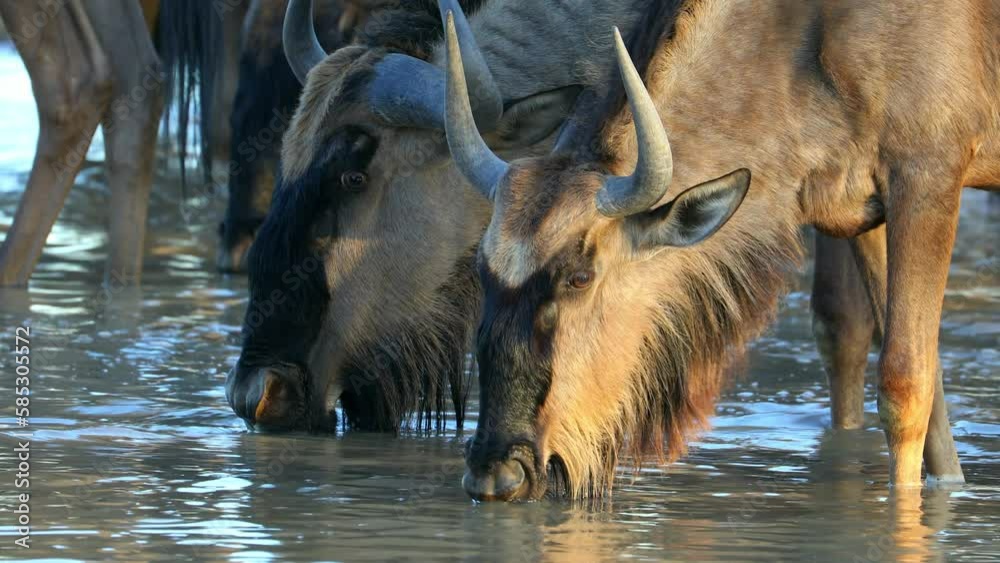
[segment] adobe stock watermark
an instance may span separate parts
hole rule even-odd
[[[293,439],[288,439],[283,442],[282,447],[277,456],[273,458],[267,463],[266,468],[267,475],[272,478],[276,478],[280,476],[285,472],[286,468],[292,464],[299,458],[300,454],[299,449],[295,447],[295,443]]]
[[[14,329],[13,339],[15,366],[14,395],[13,400],[16,419],[19,430],[15,434],[16,446],[13,451],[17,466],[13,482],[16,493],[15,504],[13,511],[15,517],[17,534],[14,542],[18,547],[30,549],[31,535],[31,441],[34,433],[30,430],[31,422],[30,410],[31,406],[33,359],[31,352],[34,339],[30,326],[19,326]]]
[[[758,516],[758,514],[766,508],[768,502],[768,498],[777,494],[775,484],[771,482],[762,483],[758,482],[756,485],[758,489],[755,493],[743,496],[739,511],[734,515],[729,515],[726,522],[729,527],[735,528],[748,523]]]
[[[138,84],[128,92],[112,100],[108,106],[109,116],[104,120],[102,129],[106,138],[112,134],[130,120],[133,116],[133,112],[148,100],[150,96],[156,95],[161,89],[166,80],[166,74],[159,65],[147,65]],[[68,175],[74,175],[85,159],[93,137],[82,138],[68,151],[64,157],[52,165],[53,171],[60,181],[64,181]],[[103,112],[105,108],[89,108],[85,111],[96,112]],[[93,115],[94,121],[101,121],[101,115]]]
[[[66,6],[69,0],[41,0],[38,4],[40,8],[29,15],[23,15],[19,21],[11,22],[4,22],[8,33],[15,43],[23,45],[27,41],[34,38],[43,28],[53,21]]]
[[[290,123],[293,113],[293,108],[271,108],[271,117],[265,126],[253,134],[243,139],[235,148],[236,157],[225,164],[219,174],[211,173],[211,179],[197,186],[181,201],[180,212],[185,224],[190,225],[201,221],[203,213],[208,210],[213,199],[229,192],[225,184],[232,184],[233,179],[239,175],[253,173],[252,167],[257,161],[270,153],[274,153],[275,157],[283,135]],[[239,195],[229,194],[230,197],[254,197],[253,193]],[[248,183],[252,184],[256,179],[250,178]]]

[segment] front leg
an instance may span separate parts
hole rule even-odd
[[[103,122],[108,180],[111,191],[109,211],[109,251],[105,281],[115,280],[128,284],[138,283],[141,277],[148,210],[154,170],[156,139],[163,106],[163,85],[165,77],[138,5],[134,0],[119,0],[113,10],[109,8],[113,3],[109,0],[101,0],[105,10],[95,7],[94,25],[99,37],[110,47],[108,55],[116,72],[112,105]]]
[[[79,0],[74,0],[61,5],[40,0],[30,1],[0,0],[0,12],[30,76],[39,116],[39,134],[34,163],[12,225],[0,247],[0,286],[25,286],[43,252],[45,243],[85,158],[95,131],[110,103],[112,74],[107,57],[98,41],[88,16]],[[33,19],[44,15],[49,18],[43,26],[36,26]]]
[[[934,400],[924,450],[924,459],[928,475],[941,481],[964,483],[964,477],[960,464],[949,421],[943,386],[943,371],[938,361],[937,364]],[[876,334],[880,340],[885,324],[887,269],[886,242],[885,226],[881,226],[850,241],[858,264],[858,271],[868,290],[868,295],[872,303]]]
[[[814,281],[812,299],[814,332],[830,382],[832,419],[834,428],[858,428],[862,423],[864,392],[863,385],[870,340],[880,341],[885,319],[886,251],[885,226],[866,233],[851,241],[833,239],[817,233]],[[943,372],[938,361],[934,401],[924,451],[927,474],[940,481],[962,483],[964,479],[949,421],[943,386]]]
[[[960,167],[938,162],[913,160],[895,169],[891,177],[887,205],[887,269],[885,335],[879,366],[879,413],[885,429],[890,451],[890,470],[892,482],[898,485],[919,484],[921,477],[921,466],[932,410],[938,413],[936,424],[947,424],[942,387],[938,382],[938,338],[942,306],[959,214],[962,175]],[[929,463],[931,472],[943,470]],[[932,408],[937,401],[940,408]]]

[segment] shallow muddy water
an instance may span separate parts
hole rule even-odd
[[[746,376],[727,387],[713,425],[681,463],[620,474],[613,499],[599,506],[550,501],[517,505],[474,505],[460,488],[462,442],[475,427],[474,414],[465,431],[393,436],[351,432],[334,437],[249,434],[224,402],[224,375],[237,357],[239,325],[246,302],[246,280],[213,273],[215,226],[222,202],[204,198],[181,207],[176,181],[157,182],[143,287],[102,287],[106,188],[99,166],[82,174],[54,231],[38,271],[28,290],[0,290],[0,337],[7,352],[0,356],[0,435],[4,436],[0,457],[0,557],[57,560],[519,560],[834,561],[983,561],[1000,559],[1000,285],[1000,204],[983,193],[968,192],[941,330],[947,397],[969,485],[892,495],[887,486],[887,456],[869,376],[867,428],[852,432],[830,432],[828,390],[810,330],[807,271],[784,303],[777,325],[754,346]],[[35,124],[29,83],[14,53],[0,46],[0,233],[9,225],[34,152]],[[15,549],[15,442],[25,435],[14,419],[14,363],[10,351],[16,326],[31,326],[33,363],[30,428],[32,549]]]

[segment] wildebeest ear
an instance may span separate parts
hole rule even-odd
[[[749,169],[740,169],[719,178],[689,188],[672,201],[651,211],[628,217],[625,221],[636,249],[648,250],[664,246],[683,247],[697,244],[717,232],[732,216],[743,201],[750,185],[751,175]]]
[[[531,95],[507,104],[496,130],[486,136],[489,146],[495,150],[526,148],[545,139],[561,126],[572,109],[581,90],[581,86],[573,85]]]

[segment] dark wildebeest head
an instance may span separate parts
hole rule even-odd
[[[730,351],[749,336],[745,312],[758,310],[755,301],[771,303],[790,259],[748,260],[746,255],[774,253],[752,234],[722,228],[745,199],[752,177],[745,168],[689,188],[659,207],[675,172],[667,133],[620,36],[616,33],[617,54],[626,96],[615,93],[596,106],[629,104],[634,121],[634,146],[621,132],[633,129],[613,108],[594,138],[579,137],[592,116],[570,118],[582,128],[566,127],[553,155],[507,163],[486,148],[470,115],[457,42],[449,29],[447,133],[454,160],[470,181],[495,204],[491,221],[480,247],[478,265],[485,296],[477,343],[481,409],[477,433],[467,446],[467,472],[462,483],[469,494],[479,500],[535,499],[558,487],[575,496],[598,493],[609,488],[620,450],[662,456],[665,442],[671,459],[683,452],[686,435],[706,424]],[[607,138],[618,144],[617,153],[633,151],[635,170],[629,176],[617,175],[611,169],[624,167],[601,154]],[[632,40],[652,42],[639,56],[651,56],[664,33],[655,32]]]
[[[328,428],[330,401],[340,400],[349,425],[386,431],[398,428],[413,413],[442,413],[448,388],[461,421],[465,365],[480,297],[474,266],[475,247],[489,216],[489,204],[470,188],[452,163],[443,133],[444,71],[426,61],[441,35],[439,7],[428,2],[371,16],[365,31],[374,43],[390,47],[347,46],[328,56],[314,39],[308,2],[292,0],[286,20],[285,45],[294,71],[307,85],[283,143],[281,178],[272,207],[249,256],[249,272],[252,298],[244,325],[245,339],[240,360],[227,381],[227,396],[236,413],[258,428]],[[468,54],[466,72],[476,87],[475,118],[499,145],[518,149],[546,138],[559,126],[577,90],[547,92],[508,103],[506,109],[463,16],[458,27]],[[455,0],[442,0],[443,5],[460,13]]]
[[[280,152],[280,141],[291,119],[302,87],[285,56],[281,38],[287,1],[259,1],[252,4],[246,19],[239,63],[239,76],[230,120],[232,135],[228,165],[228,199],[225,217],[219,226],[220,243],[216,260],[218,269],[225,272],[242,272],[245,268],[246,256],[257,230],[261,226],[270,204]],[[315,15],[315,27],[321,31],[319,41],[328,50],[338,49],[351,40],[355,26],[363,24],[368,9],[342,0],[320,0]]]

